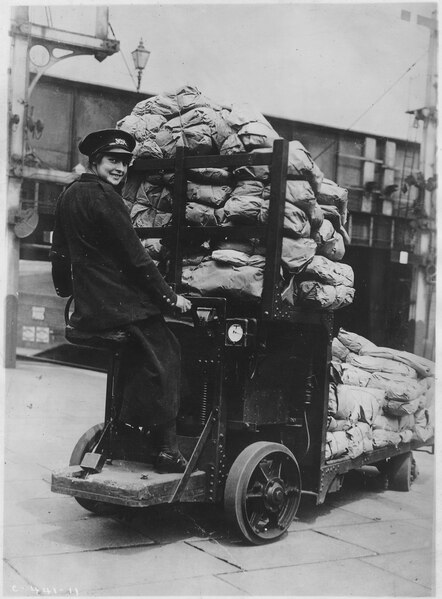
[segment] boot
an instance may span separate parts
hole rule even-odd
[[[185,471],[187,464],[186,458],[184,458],[179,450],[175,452],[163,451],[159,453],[156,459],[155,464],[155,468],[156,472],[163,474],[164,473],[181,473]]]
[[[184,472],[187,462],[179,450],[176,435],[176,421],[174,420],[157,427],[153,436],[154,444],[157,454],[154,463],[155,470],[160,473],[177,473]]]

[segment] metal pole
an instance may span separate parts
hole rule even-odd
[[[7,196],[7,213],[11,216],[19,209],[21,188],[24,151],[24,132],[27,109],[27,93],[29,72],[28,67],[28,40],[21,36],[11,36],[11,67],[9,77],[9,165]],[[4,364],[5,368],[15,368],[16,364],[19,268],[20,241],[16,236],[12,227],[8,226],[6,237],[7,274],[6,279],[5,316],[5,341]],[[28,22],[28,8],[22,6],[13,9],[13,21],[17,26]]]
[[[98,6],[96,9],[96,22],[95,37],[101,39],[105,40],[108,36],[109,8],[106,6]]]
[[[428,112],[423,121],[422,143],[419,169],[422,173],[425,181],[436,176],[437,168],[436,159],[437,137],[437,126],[435,112],[437,105],[437,93],[436,89],[437,71],[437,45],[438,41],[437,22],[435,18],[431,19],[418,15],[417,23],[428,28],[430,32],[425,95],[425,108]],[[416,310],[415,319],[417,328],[414,343],[414,352],[434,360],[434,352],[435,334],[434,330],[435,312],[435,305],[434,301],[435,287],[428,279],[426,271],[429,263],[426,263],[416,269]],[[424,188],[423,192],[423,212],[428,224],[425,230],[421,227],[418,231],[418,251],[420,256],[435,259],[434,229],[436,225],[436,218],[434,201],[435,191]]]
[[[436,154],[437,150],[437,126],[435,112],[437,105],[436,79],[437,75],[437,46],[438,40],[436,24],[431,22],[430,30],[429,53],[426,92],[426,106],[430,111],[430,115],[425,119],[423,127],[424,166],[423,174],[426,181],[436,176],[437,170]],[[423,356],[435,360],[435,301],[435,285],[430,282],[426,274],[426,282],[425,320],[425,335],[423,341]],[[435,236],[436,218],[434,201],[436,191],[425,189],[424,194],[424,209],[429,218],[429,226],[426,240],[422,239],[421,254],[435,260]]]

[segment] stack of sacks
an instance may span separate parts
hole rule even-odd
[[[166,122],[166,118],[158,114],[131,114],[118,121],[116,127],[124,130],[133,135],[136,141],[136,145],[134,149],[134,156],[146,158],[163,158],[162,151],[156,142],[156,136],[160,129]]]
[[[334,310],[352,303],[354,296],[354,276],[352,268],[348,264],[334,262],[321,255],[315,255],[297,278],[293,278],[288,289],[292,286],[293,290],[287,293],[287,288],[284,292],[283,297],[287,297],[288,301],[293,297],[293,302],[312,305],[314,307]]]
[[[306,209],[304,196],[304,209],[310,216],[312,227],[311,238],[316,243],[315,255],[309,264],[298,272],[294,272],[295,276],[285,294],[285,299],[291,303],[303,304],[319,308],[334,310],[349,305],[354,299],[354,278],[351,266],[340,263],[345,253],[345,244],[350,241],[344,227],[347,221],[347,190],[327,179],[323,179],[320,185],[315,191],[315,198],[316,206],[312,206],[309,199],[309,210]],[[302,202],[298,199],[298,206],[302,206]],[[292,184],[299,184],[299,181],[293,181]]]
[[[338,383],[338,387],[350,388],[364,393],[368,390],[375,390],[384,394],[380,404],[380,411],[374,418],[372,424],[372,442],[374,448],[415,440],[425,442],[434,435],[434,362],[407,352],[377,346],[362,336],[346,331],[341,328],[332,343],[332,378]],[[330,394],[330,403],[333,409],[334,403],[334,396]]]
[[[206,97],[195,87],[185,86],[172,93],[161,94],[140,102],[133,108],[132,113],[118,122],[117,127],[132,133],[138,142],[133,156],[147,158],[171,158],[175,156],[177,147],[186,146],[190,155],[225,153],[222,146],[234,134],[234,130],[222,116],[222,107]],[[166,226],[170,223],[172,208],[173,175],[168,173],[150,174],[131,173],[129,168],[128,180],[123,192],[124,198],[131,203],[131,218],[135,227],[147,227]],[[203,226],[220,224],[222,215],[218,216],[217,211],[231,194],[231,173],[224,169],[192,169],[189,173],[189,180],[187,196],[186,218],[190,224]],[[152,128],[147,127],[147,123],[152,123]],[[241,145],[238,151],[245,151]]]
[[[331,309],[347,305],[353,298],[353,275],[349,266],[338,264],[345,252],[344,241],[349,241],[344,228],[347,217],[347,190],[325,178],[307,150],[299,141],[290,141],[289,145],[282,257],[281,264],[285,299],[289,302]],[[251,153],[269,152],[279,136],[263,115],[247,105],[222,106],[210,100],[195,87],[186,86],[173,92],[152,97],[137,104],[129,115],[117,123],[117,127],[127,130],[137,138],[135,157],[170,158],[176,155],[176,147],[185,146],[192,155]],[[262,224],[267,222],[270,196],[270,168],[266,166],[246,166],[233,169],[191,169],[188,173],[186,220],[191,226]],[[188,290],[207,295],[222,293],[245,299],[261,298],[265,251],[248,248],[242,255],[236,255],[237,241],[212,245],[212,255],[183,273],[183,282]],[[135,227],[167,226],[170,222],[173,198],[173,173],[149,174],[131,173],[130,168],[123,196],[131,207],[131,217]],[[145,246],[155,260],[161,255],[161,243],[155,242]],[[263,246],[263,241],[245,239],[244,244]],[[251,276],[250,286],[243,282]],[[225,250],[232,250],[226,260]],[[220,280],[216,280],[217,269]]]
[[[373,449],[373,423],[380,413],[385,394],[381,389],[361,388],[354,386],[331,383],[329,392],[328,416],[325,455],[326,460],[343,456],[354,458]]]

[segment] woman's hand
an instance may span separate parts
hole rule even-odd
[[[183,313],[188,311],[191,309],[192,305],[190,301],[186,298],[184,296],[178,295],[177,300],[175,305],[178,310]]]

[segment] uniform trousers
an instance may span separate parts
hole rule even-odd
[[[163,316],[154,316],[148,319],[131,324],[127,327],[131,340],[122,355],[122,371],[123,399],[119,419],[133,426],[149,428],[164,425],[175,419],[179,409],[181,369],[181,355],[179,342],[165,322]]]

